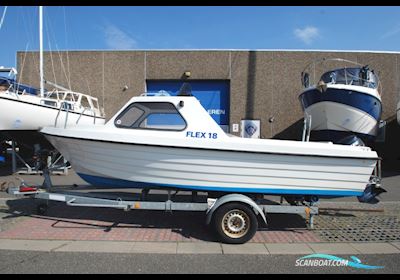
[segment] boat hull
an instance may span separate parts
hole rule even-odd
[[[97,186],[140,188],[151,188],[158,187],[190,190],[244,193],[282,194],[330,196],[358,196],[362,194],[367,185],[376,163],[376,159],[341,158],[333,157],[290,155],[282,155],[270,153],[259,153],[240,151],[150,145],[130,143],[120,143],[81,139],[45,134],[48,139],[64,156],[72,165],[77,173],[87,182]]]
[[[350,134],[355,134],[366,140],[371,140],[375,138],[377,134],[379,121],[381,116],[382,108],[381,101],[373,95],[354,90],[354,87],[350,89],[344,88],[332,88],[328,86],[326,91],[320,91],[314,88],[305,91],[299,97],[305,113],[305,115],[311,115],[311,128],[313,139],[317,140],[330,141],[334,142]]]
[[[79,118],[79,124],[86,125],[93,124],[94,122],[97,124],[104,124],[105,119],[96,117],[95,122],[93,116],[86,115],[73,112],[67,112],[64,110],[60,110],[56,108],[24,101],[9,97],[0,96],[0,110],[1,114],[0,125],[0,131],[10,131],[14,130],[19,131],[30,131],[39,130],[43,127],[55,125],[57,118],[57,126],[63,126],[66,122],[67,125],[76,124]]]

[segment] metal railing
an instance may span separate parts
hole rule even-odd
[[[86,107],[85,107],[83,111],[80,114],[76,122],[76,124],[78,124],[82,116],[86,110],[90,110],[93,114],[93,124],[97,123],[96,122],[96,112],[90,108],[90,109]]]
[[[57,127],[58,118],[63,108],[63,104],[65,103],[61,103],[56,117],[54,126]],[[68,119],[69,112],[69,108],[67,105],[66,110],[66,114],[65,119],[64,128],[66,128]]]
[[[309,142],[311,130],[312,118],[312,116],[306,113],[305,112],[304,121],[303,129],[302,140],[304,142]]]
[[[335,70],[331,71],[325,71],[329,69],[327,63],[342,63],[344,71],[344,80],[337,81],[338,84],[352,85],[355,81],[369,88],[372,83],[370,80],[363,78],[359,76],[353,76],[345,69],[353,67],[346,67],[345,64],[350,65],[361,68],[365,66],[365,65],[350,60],[338,58],[324,58],[320,59],[317,59],[311,62],[305,67],[301,73],[301,83],[303,88],[308,88],[315,85],[320,81],[321,77],[316,75],[319,73],[319,75],[323,75],[324,73],[335,72]],[[378,74],[371,70],[367,70],[372,72],[376,79],[376,86],[372,87],[377,89],[380,95],[382,94],[382,85],[379,78]],[[320,71],[316,71],[317,65]],[[332,64],[333,67],[336,64]]]
[[[83,111],[80,113],[78,118],[75,123],[76,124],[78,124],[82,116],[87,110],[91,110],[93,112],[93,124],[96,124],[96,112],[90,109],[85,107]],[[66,128],[68,120],[68,118],[70,110],[68,106],[65,108],[66,113],[64,125],[64,128]],[[59,116],[61,111],[63,111],[63,103],[61,104],[56,117],[54,125],[56,127],[57,125]]]
[[[382,158],[378,158],[376,165],[374,169],[373,175],[372,175],[370,180],[370,184],[374,184],[377,187],[381,187],[382,173],[382,169],[381,164]]]
[[[80,114],[76,122],[76,124],[78,124],[82,116],[87,109],[88,108],[84,108],[84,109]]]

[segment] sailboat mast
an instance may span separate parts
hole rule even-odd
[[[43,98],[44,94],[44,82],[43,63],[43,6],[39,6],[39,31],[40,57],[40,70],[39,68],[40,76],[40,94]]]

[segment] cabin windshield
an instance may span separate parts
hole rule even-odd
[[[322,75],[320,80],[324,81],[325,83],[338,84],[355,85],[362,86],[370,88],[378,88],[378,79],[374,72],[367,67],[358,67],[356,68],[346,68],[338,69],[331,71],[327,72]]]
[[[120,128],[143,129],[172,130],[182,130],[186,128],[186,122],[172,103],[166,102],[135,102],[126,108],[115,120],[115,126]]]

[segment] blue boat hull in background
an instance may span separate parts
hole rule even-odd
[[[382,105],[380,100],[373,95],[357,91],[346,89],[330,88],[329,84],[324,92],[314,88],[304,91],[299,97],[301,103],[306,114],[311,115],[311,139],[318,141],[330,141],[337,143],[342,139],[350,135],[356,135],[366,141],[373,141],[377,135],[378,127],[382,111]]]

